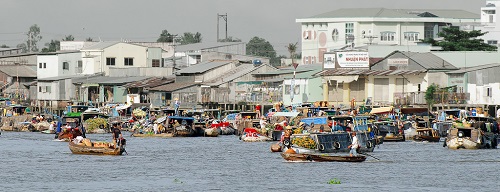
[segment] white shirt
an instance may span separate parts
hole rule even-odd
[[[500,109],[498,109],[497,112],[497,118],[500,118]]]
[[[49,130],[52,131],[54,130],[54,125],[52,124],[49,125]]]
[[[153,126],[153,129],[155,133],[158,132],[158,124],[155,123]]]
[[[353,136],[352,141],[351,149],[352,148],[358,148],[358,144],[359,146],[358,141],[358,140],[357,136]]]
[[[267,123],[265,120],[261,119],[260,122],[260,124],[261,128],[265,128],[265,127]]]

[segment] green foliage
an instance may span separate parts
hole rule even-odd
[[[331,179],[328,183],[329,184],[341,184],[341,181],[339,179],[335,178]]]
[[[289,43],[286,47],[288,51],[290,54],[290,58],[293,60],[295,58],[295,54],[297,50],[297,46],[298,42],[294,43]],[[292,62],[293,64],[293,61]]]
[[[183,45],[196,43],[200,43],[202,40],[201,33],[197,32],[194,34],[189,32],[185,32],[183,36],[181,38],[181,44]]]
[[[71,35],[69,35],[65,36],[66,37],[62,40],[65,41],[74,41],[75,38]]]
[[[427,103],[429,106],[430,107],[435,103],[434,96],[434,95],[439,87],[437,86],[439,85],[433,84],[429,86],[428,86],[426,91],[425,94],[425,99]]]
[[[10,47],[4,44],[0,46],[0,48],[8,48]]]
[[[162,30],[162,31],[159,38],[158,37],[157,42],[173,42],[173,35],[168,32],[168,30]]]
[[[25,43],[20,43],[22,44],[18,44],[16,47],[16,48],[20,48],[21,49],[23,53],[27,52],[27,47]]]
[[[481,32],[481,30],[474,30],[469,32],[467,31],[462,31],[454,27],[449,28],[443,28],[443,31],[438,33],[438,37],[443,37],[444,40],[440,41],[436,41],[435,39],[431,38],[425,39],[421,42],[432,44],[434,46],[438,46],[442,47],[444,51],[496,51],[498,47],[487,44],[481,39],[477,38],[487,33],[488,32]]]
[[[89,37],[84,41],[91,42],[94,40],[90,37]]]
[[[40,34],[40,27],[36,24],[35,24],[30,27],[28,32],[27,33],[28,39],[26,43],[26,50],[29,52],[38,52],[39,50],[37,46],[37,44],[42,38],[42,36]]]
[[[262,38],[257,37],[253,37],[247,44],[246,47],[246,51],[247,55],[252,55],[266,57],[271,58],[271,59],[276,57],[276,52],[270,42]]]
[[[55,52],[59,50],[60,50],[60,41],[58,40],[51,40],[51,42],[50,43],[46,43],[45,45],[46,47],[42,49],[42,52]]]
[[[241,39],[232,37],[233,36],[229,36],[225,39],[222,39],[218,41],[220,42],[241,42]]]
[[[103,127],[107,127],[107,125],[108,123],[106,119],[102,118],[92,118],[87,120],[84,122],[88,125],[85,127],[88,132],[90,132],[97,129],[102,125]]]

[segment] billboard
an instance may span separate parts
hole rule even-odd
[[[337,52],[336,54],[337,58],[337,62],[340,68],[369,68],[369,56],[368,52]]]
[[[388,66],[408,66],[409,62],[410,61],[406,58],[390,58],[392,59],[388,59]]]
[[[336,64],[335,59],[336,61],[335,55],[336,57],[335,53],[326,53],[322,54],[324,55],[323,64],[324,62],[324,69],[334,69],[335,67],[335,62]]]

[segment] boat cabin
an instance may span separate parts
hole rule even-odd
[[[350,131],[367,131],[368,129],[368,120],[369,116],[353,116],[341,115],[339,116],[334,116],[328,117],[331,119],[332,123],[332,131],[348,131],[349,129],[349,125],[352,124],[352,130]]]
[[[474,128],[478,128],[485,132],[499,133],[500,129],[500,125],[498,123],[494,118],[490,117],[470,116],[466,118],[467,122],[469,122]]]

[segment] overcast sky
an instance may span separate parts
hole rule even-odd
[[[163,29],[167,29],[171,33],[180,35],[185,32],[200,32],[204,42],[215,42],[217,35],[217,14],[228,14],[228,36],[239,38],[246,42],[255,36],[261,37],[271,42],[279,54],[287,54],[285,46],[289,43],[300,42],[300,26],[294,19],[308,17],[342,8],[408,8],[431,9],[461,9],[479,14],[481,6],[485,6],[485,0],[311,0],[307,1],[303,0],[0,0],[0,6],[0,45],[4,44],[14,47],[18,44],[26,41],[26,33],[31,25],[38,24],[41,30],[42,42],[38,44],[40,50],[51,39],[61,39],[66,35],[72,34],[78,40],[83,40],[89,37],[98,40],[107,41],[125,39],[136,41],[155,41]],[[224,21],[220,19],[220,36],[224,38]]]

